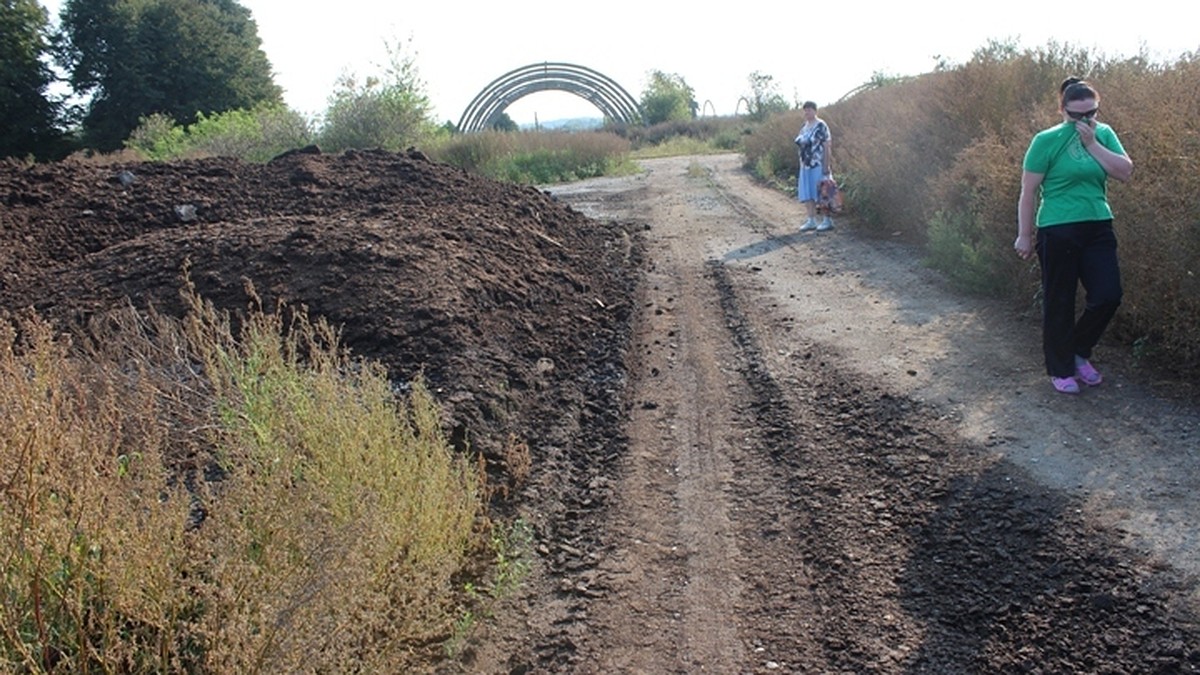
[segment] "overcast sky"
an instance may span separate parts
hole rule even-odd
[[[379,74],[387,58],[386,43],[407,44],[440,120],[458,121],[467,105],[491,81],[513,68],[550,61],[575,63],[604,73],[638,99],[652,69],[681,75],[695,91],[698,102],[720,114],[732,114],[749,89],[748,76],[756,71],[772,76],[784,98],[831,103],[878,73],[891,76],[920,74],[932,70],[939,59],[960,64],[991,40],[1013,42],[1022,47],[1041,47],[1052,42],[1089,49],[1108,56],[1132,56],[1144,50],[1153,61],[1171,60],[1200,48],[1200,36],[1195,29],[1200,11],[1194,3],[1176,0],[1100,1],[1008,0],[1001,2],[844,0],[840,2],[791,3],[770,11],[761,3],[690,3],[618,0],[579,2],[356,0],[301,2],[294,0],[240,0],[253,14],[267,55],[289,106],[311,116],[322,112],[339,73]],[[540,92],[515,102],[507,111],[517,123],[600,114],[590,104],[566,92]],[[56,15],[63,0],[41,0]]]

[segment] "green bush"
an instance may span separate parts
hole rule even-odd
[[[634,151],[631,156],[637,159],[644,159],[679,156],[712,154],[716,151],[711,144],[703,140],[687,136],[675,136],[654,145],[644,146]]]
[[[616,125],[608,130],[629,140],[634,149],[643,152],[651,152],[649,148],[670,143],[682,138],[698,141],[706,147],[705,152],[726,151],[740,147],[741,139],[748,135],[752,124],[738,117],[705,117],[688,120],[672,120],[646,126],[642,125]],[[686,147],[700,147],[688,144],[680,144]]]
[[[926,264],[941,271],[957,287],[968,292],[991,295],[1001,286],[1001,274],[997,267],[998,260],[983,235],[983,229],[974,217],[966,213],[938,211],[932,216],[928,227]]]
[[[424,94],[402,85],[388,85],[371,78],[360,84],[348,76],[340,81],[340,90],[335,93],[325,114],[319,137],[319,146],[328,151],[335,152],[350,149],[364,149],[379,148],[392,151],[400,151],[423,143],[437,133],[437,128],[429,118],[430,106]]]
[[[236,110],[208,115],[198,114],[197,122],[185,128],[179,126],[168,116],[157,114],[144,118],[125,143],[127,149],[134,151],[146,159],[154,161],[217,156],[234,157],[250,162],[265,162],[285,151],[304,146],[312,142],[313,136],[310,124],[302,115],[283,106],[272,104],[249,110]]]
[[[934,266],[946,273],[961,287],[971,291],[999,297],[1021,293],[1022,287],[1037,279],[1028,275],[1027,264],[1020,262],[1011,252],[1016,230],[1014,194],[1020,191],[1020,173],[1012,168],[1021,164],[1024,149],[1015,144],[1005,143],[1002,136],[991,132],[982,134],[957,154],[940,173],[929,182],[929,193],[940,208],[929,218],[925,238]],[[1008,220],[998,222],[996,215],[1009,212]],[[958,250],[958,256],[951,255],[951,250]]]
[[[305,146],[312,142],[313,134],[310,123],[301,114],[282,106],[265,106],[252,110],[236,110],[209,116],[199,115],[196,123],[188,127],[187,131],[192,153],[207,156],[237,157],[249,162],[265,162],[285,151]]]
[[[157,113],[140,119],[139,125],[125,142],[125,147],[152,161],[165,161],[183,156],[188,148],[188,139],[186,130],[165,114]]]
[[[323,149],[334,152],[350,149],[366,149],[379,148],[392,151],[401,151],[413,146],[421,145],[440,134],[441,130],[431,117],[432,106],[417,68],[414,55],[403,45],[388,45],[390,61],[382,76],[369,76],[360,80],[350,73],[341,77],[325,113],[318,141]]]
[[[604,175],[607,160],[595,161],[582,161],[572,152],[541,149],[511,155],[501,162],[496,163],[490,172],[500,179],[515,183],[530,184],[541,184],[571,181]]]
[[[717,150],[726,151],[733,151],[739,149],[746,134],[745,128],[734,128],[726,126],[717,130],[710,138],[710,145]]]

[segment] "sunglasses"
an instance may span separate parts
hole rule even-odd
[[[1099,111],[1099,107],[1097,107],[1087,111],[1079,112],[1069,110],[1065,110],[1066,114],[1071,118],[1075,120],[1089,120],[1096,116]]]

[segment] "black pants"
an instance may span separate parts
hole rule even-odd
[[[1072,223],[1039,228],[1037,232],[1037,251],[1042,270],[1043,306],[1043,347],[1047,373],[1053,377],[1069,377],[1075,374],[1074,356],[1089,358],[1121,302],[1122,292],[1117,254],[1117,244],[1111,220]],[[1075,303],[1077,288],[1080,282],[1086,292],[1084,312],[1075,320]]]

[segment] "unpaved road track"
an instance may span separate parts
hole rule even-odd
[[[647,270],[631,352],[625,449],[581,490],[603,495],[603,507],[580,514],[569,543],[546,542],[527,595],[511,602],[470,665],[485,672],[655,673],[795,673],[1196,672],[1200,669],[1200,592],[1198,411],[1194,399],[1142,376],[1115,347],[1101,348],[1097,360],[1107,382],[1075,398],[1054,394],[1042,374],[1037,324],[1010,307],[955,295],[904,246],[857,237],[849,225],[827,233],[796,233],[801,208],[791,198],[753,185],[736,155],[648,160],[641,176],[580,182],[551,191],[587,214],[645,230]]]

